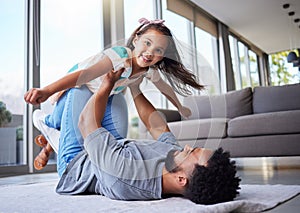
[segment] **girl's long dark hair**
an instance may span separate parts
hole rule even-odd
[[[183,64],[181,60],[180,56],[176,47],[174,39],[169,29],[165,25],[161,24],[148,24],[140,26],[134,31],[130,37],[127,42],[127,47],[133,50],[134,48],[133,42],[136,36],[140,36],[147,32],[148,30],[152,29],[160,32],[168,38],[169,44],[165,53],[163,59],[156,64],[157,68],[161,71],[168,80],[171,85],[175,91],[179,94],[184,96],[192,94],[189,87],[196,88],[194,89],[200,90],[204,88],[204,86],[199,84],[196,76],[187,69]]]

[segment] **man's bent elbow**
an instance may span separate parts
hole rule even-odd
[[[81,113],[79,117],[78,126],[79,129],[84,139],[90,134],[97,129],[101,127],[96,120],[95,117],[90,117],[84,113]]]
[[[85,126],[87,125],[85,125],[86,121],[85,117],[82,112],[79,117],[78,126],[79,129],[84,139],[85,138],[86,138]]]

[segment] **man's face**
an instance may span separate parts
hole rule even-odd
[[[207,161],[209,160],[213,153],[213,151],[209,149],[199,148],[191,148],[190,146],[186,145],[182,151],[176,151],[172,150],[168,153],[167,158],[165,164],[165,166],[168,172],[175,172],[181,170],[185,171],[187,174],[191,174],[197,164],[200,165],[206,166],[207,165]]]

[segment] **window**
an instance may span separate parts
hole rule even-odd
[[[258,62],[257,60],[258,56],[253,51],[249,50],[248,52],[249,58],[249,62],[250,74],[251,84],[252,88],[253,88],[260,85],[259,75]]]
[[[146,18],[150,20],[154,20],[154,4],[153,0],[124,0],[124,13],[125,33],[125,39],[128,39],[132,33],[139,25],[138,20],[141,18]]]
[[[48,85],[66,74],[69,69],[79,62],[103,50],[102,37],[102,16],[101,1],[86,0],[78,1],[67,0],[63,1],[57,0],[52,0],[50,1],[41,1],[41,64],[40,68],[41,78],[41,87]],[[48,101],[42,105],[43,111],[51,112],[52,108]],[[70,9],[70,5],[72,5],[72,9]]]
[[[249,70],[248,61],[247,47],[241,42],[238,42],[238,51],[239,55],[238,56],[240,68],[241,75],[242,81],[242,88],[249,87],[251,85],[250,80]]]
[[[166,0],[163,0],[162,2],[163,18],[166,22],[166,24],[173,34],[177,40],[186,44],[190,44],[191,42],[190,25],[190,21],[184,17],[177,14],[167,9],[167,4]]]
[[[155,19],[154,8],[154,1],[148,0],[124,0],[124,12],[125,36],[124,40],[128,39],[136,28],[140,25],[138,21],[141,18],[145,18],[149,20]],[[132,138],[138,138],[138,114],[135,107],[132,97],[128,91],[126,97],[128,105],[129,117],[129,131],[128,135]],[[151,82],[144,80],[140,87],[144,94],[155,107],[161,107],[161,99],[157,98],[157,94],[155,86]]]
[[[66,74],[69,69],[79,62],[103,50],[102,19],[102,6],[101,1],[87,0],[74,1],[70,0],[53,0],[49,1],[41,1],[41,28],[40,79],[40,83],[41,87],[45,86],[57,80]],[[41,105],[42,110],[47,113],[51,113],[53,108],[49,100]]]
[[[236,90],[238,90],[242,89],[242,82],[240,69],[238,57],[237,39],[231,36],[229,36],[229,40],[231,52],[232,65],[233,69],[235,82]]]
[[[201,29],[197,27],[195,28],[196,40],[197,57],[198,75],[201,83],[205,85],[206,85],[206,91],[210,94],[219,94],[220,92],[220,79],[219,75],[217,45],[217,40],[215,37]]]
[[[0,8],[0,22],[1,34],[0,47],[1,45],[0,62],[2,67],[0,71],[0,153],[0,167],[4,166],[21,165],[26,164],[26,142],[23,138],[23,119],[25,102],[23,101],[24,90],[25,46],[25,0],[17,0],[13,1],[9,0],[2,0]]]
[[[239,41],[234,37],[230,35],[229,38],[230,47],[232,63],[234,74],[235,85],[237,90],[240,89],[248,87],[255,87],[261,85],[260,82],[259,70],[258,55],[253,51],[248,48],[243,42]]]
[[[294,64],[292,63],[288,63],[287,60],[287,56],[289,52],[290,51],[283,51],[285,52],[280,52],[269,55],[270,76],[271,84],[275,86],[282,85],[292,84],[300,82],[300,68],[292,65]],[[298,55],[299,57],[299,53],[298,51]]]
[[[169,10],[169,8],[167,8],[167,1],[165,0],[163,1],[162,2],[162,16],[165,21],[166,24],[171,31],[174,37],[175,42],[177,46],[178,51],[181,57],[183,64],[188,68],[192,70],[196,69],[194,65],[195,61],[195,55],[196,53],[195,48],[192,44],[193,35],[192,30],[191,21],[184,17],[174,12]],[[171,108],[174,106],[170,106]]]
[[[184,65],[188,68],[192,70],[196,73],[196,69],[194,65],[195,61],[195,52],[196,54],[195,48],[192,44],[192,32],[191,21],[190,21],[186,18],[171,11],[167,8],[167,2],[168,1],[164,0],[162,2],[162,16],[165,21],[166,25],[171,31],[174,37],[175,42],[182,61]],[[176,109],[176,107],[172,104],[164,97],[162,97],[162,107],[172,109]],[[181,102],[182,98],[178,93],[177,96],[178,97]]]
[[[103,50],[102,37],[102,16],[101,1],[87,0],[76,1],[68,0],[61,1],[59,0],[53,0],[49,1],[41,1],[41,81],[41,87],[53,82],[67,73],[67,71],[77,63]]]
[[[171,29],[176,36],[178,36],[180,41],[186,44],[183,54],[183,60],[184,64],[198,75],[200,83],[207,85],[205,93],[213,94],[220,93],[218,52],[217,47],[217,24],[215,20],[206,14],[199,8],[198,8],[186,1],[176,0],[164,0],[162,8],[167,8],[167,10],[163,10],[165,19],[169,21],[173,24]],[[199,91],[195,91],[196,95]]]

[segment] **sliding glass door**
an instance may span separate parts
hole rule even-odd
[[[3,167],[17,166],[26,164],[26,142],[23,138],[23,122],[24,108],[25,104],[23,100],[24,88],[25,48],[25,0],[1,0],[0,7],[0,27],[1,31],[0,48],[0,62],[1,66],[0,73],[0,165],[1,169],[0,175],[3,175]]]
[[[40,83],[41,87],[45,86],[57,80],[66,74],[69,69],[79,62],[103,50],[102,25],[102,1],[88,0],[72,1],[74,0],[52,0],[50,1],[41,1],[41,50],[40,57],[41,61],[40,66]],[[46,113],[52,113],[53,106],[48,99],[45,103],[41,104],[41,109]],[[52,156],[51,162],[55,163],[55,156]]]

